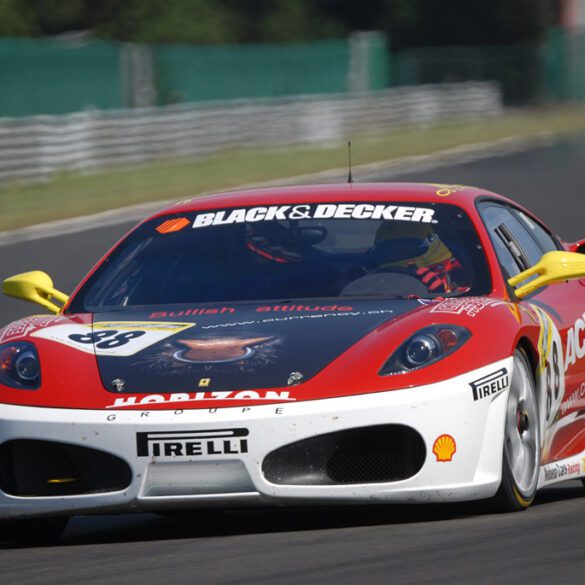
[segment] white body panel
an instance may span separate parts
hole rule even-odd
[[[128,488],[120,492],[60,497],[13,497],[0,492],[0,518],[34,515],[97,513],[211,506],[352,502],[443,502],[486,498],[495,495],[501,480],[503,434],[508,386],[483,399],[473,400],[471,382],[502,368],[512,371],[513,359],[509,358],[453,379],[432,385],[403,390],[295,403],[219,409],[163,411],[111,410],[104,411],[57,409],[0,405],[0,443],[13,439],[34,439],[58,441],[94,448],[117,455],[131,466],[133,478]],[[351,428],[394,423],[406,425],[420,432],[426,447],[426,459],[420,471],[408,480],[354,485],[278,485],[268,482],[262,473],[262,462],[267,454],[282,446],[313,436]],[[248,429],[246,452],[236,454],[176,456],[167,457],[137,456],[137,433],[201,432],[236,429]],[[438,461],[433,451],[434,440],[446,433],[455,439],[456,449],[451,461]]]

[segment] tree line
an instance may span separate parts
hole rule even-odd
[[[558,22],[561,0],[15,0],[0,0],[0,36],[47,36],[81,32],[96,38],[133,42],[215,44],[303,42],[319,39],[344,37],[356,30],[381,30],[387,33],[392,49],[422,46],[487,45],[537,42],[542,39],[548,27]]]

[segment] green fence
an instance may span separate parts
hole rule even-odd
[[[0,116],[16,116],[38,114],[59,114],[93,108],[114,108],[123,106],[123,96],[119,66],[119,46],[113,43],[97,42],[78,44],[60,41],[29,39],[12,39],[0,38]]]
[[[80,42],[40,39],[0,38],[0,117],[66,113],[92,108],[102,109],[241,98],[259,98],[306,94],[321,94],[365,91],[397,86],[476,80],[494,80],[500,82],[505,104],[519,105],[549,101],[585,101],[585,33],[570,36],[560,29],[552,29],[543,43],[534,45],[418,48],[390,54],[384,37],[381,33],[354,33],[349,39],[282,45],[206,46],[169,45],[133,45],[100,41]]]
[[[349,39],[282,45],[204,46],[168,45],[137,45],[101,42],[79,43],[41,39],[0,39],[0,117],[42,114],[59,114],[93,108],[101,109],[240,98],[260,98],[292,95],[342,93],[347,91],[387,88],[388,52],[383,35],[376,33],[358,33]]]
[[[481,81],[492,80],[500,83],[505,104],[523,104],[540,99],[542,95],[542,51],[540,45],[518,45],[514,46],[495,46],[420,48],[401,51],[393,56],[393,65],[392,86],[476,80]]]
[[[224,99],[284,96],[297,94],[338,93],[346,91],[347,85],[349,50],[347,41],[341,40],[298,45],[230,46],[154,46],[153,51],[155,77],[159,104]]]
[[[543,52],[544,70],[544,88],[547,99],[553,101],[585,101],[585,32],[573,34],[567,34],[563,29],[550,29]]]

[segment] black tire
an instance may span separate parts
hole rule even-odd
[[[501,485],[494,499],[497,510],[506,512],[526,510],[535,498],[539,476],[541,451],[540,444],[540,431],[538,407],[534,375],[527,357],[521,349],[514,352],[514,363],[506,412]]]
[[[66,529],[68,522],[68,517],[54,517],[49,518],[37,518],[0,521],[0,542],[22,545],[44,545],[56,542]]]

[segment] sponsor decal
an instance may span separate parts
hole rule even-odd
[[[460,192],[466,189],[468,187],[461,185],[451,185],[435,184],[431,184],[437,188],[436,195],[440,197],[447,197],[456,192]]]
[[[506,368],[501,368],[501,369],[485,376],[475,381],[470,383],[473,394],[473,400],[476,401],[496,394],[507,387],[509,384],[509,376]]]
[[[585,396],[585,381],[580,386],[569,395],[561,404],[560,409],[561,415],[565,415],[570,411],[579,409],[583,407],[584,403],[583,399]]]
[[[184,217],[180,218],[176,218],[165,221],[156,228],[156,231],[162,234],[170,233],[179,231],[183,229],[191,223],[187,218]]]
[[[26,337],[28,335],[37,330],[54,325],[65,319],[64,317],[58,316],[34,316],[16,321],[8,325],[0,331],[0,343],[9,341],[18,338]]]
[[[296,399],[290,396],[290,391],[259,391],[244,390],[240,391],[219,391],[211,392],[205,391],[192,393],[156,394],[120,397],[115,400],[113,404],[106,406],[108,409],[150,405],[155,404],[176,404],[203,403],[223,401],[248,401],[252,402],[257,401],[295,401]]]
[[[217,337],[205,339],[193,339],[179,340],[177,342],[187,347],[172,354],[175,359],[182,362],[193,363],[223,363],[243,360],[251,357],[256,353],[256,349],[266,343],[275,341],[276,337],[250,337],[246,338],[232,337]]]
[[[582,473],[581,462],[577,459],[563,463],[554,463],[546,465],[543,467],[544,472],[545,482],[553,482],[572,477],[579,477]]]
[[[198,387],[209,387],[211,383],[211,378],[201,378],[198,383]]]
[[[434,313],[457,314],[465,314],[471,317],[474,317],[484,309],[497,302],[497,299],[478,297],[461,297],[457,298],[453,298],[442,301],[431,309],[430,312]]]
[[[139,419],[149,418],[153,411],[145,410],[141,410],[133,412],[126,412],[124,415],[126,420],[130,417],[135,417]],[[201,414],[208,415],[211,419],[222,412],[217,407],[213,407],[200,412]],[[247,415],[255,411],[258,406],[246,406],[238,409],[239,415]],[[183,409],[177,409],[166,412],[168,414],[180,418],[187,412]],[[118,414],[110,412],[105,417],[106,422],[112,422],[118,420]],[[271,413],[275,415],[284,415],[284,406],[278,406]],[[264,404],[261,408],[265,408]]]
[[[353,307],[349,306],[327,305],[307,305],[287,304],[285,305],[259,306],[254,310],[259,313],[276,312],[309,312],[328,311],[349,312],[353,311]],[[232,314],[236,312],[235,308],[230,307],[198,308],[198,307],[174,311],[157,311],[150,314],[148,319],[157,319],[172,318],[203,315],[215,315]]]
[[[369,315],[374,315],[391,314],[395,312],[390,309],[380,309],[382,310],[358,311],[338,312],[321,314],[282,316],[258,320],[254,320],[226,323],[221,323],[201,326],[202,330],[234,327],[245,326],[268,323],[272,323],[288,321],[308,319],[333,318],[346,317],[355,317]],[[344,307],[346,310],[348,307]]]
[[[568,329],[566,346],[565,371],[572,365],[585,357],[585,314],[576,320],[573,326]]]
[[[437,462],[451,462],[456,450],[456,443],[454,438],[448,434],[438,436],[434,443],[432,450],[436,457]]]
[[[311,205],[307,204],[295,205],[279,205],[231,209],[196,214],[192,227],[196,229],[209,226],[259,222],[264,221],[307,220],[312,219],[368,219],[406,221],[424,223],[435,222],[434,217],[435,210],[430,208],[413,206],[378,204],[348,203],[341,203],[337,204],[327,204]]]
[[[244,454],[248,452],[248,429],[242,428],[234,428],[232,429],[197,430],[159,432],[138,432],[136,437],[138,457],[182,457]]]
[[[58,325],[35,332],[31,336],[50,340],[69,346],[86,353],[100,355],[122,357],[131,356],[152,345],[194,326],[194,323],[130,322],[121,321],[117,322],[97,322],[92,325],[76,325],[70,324]]]
[[[223,307],[219,308],[192,308],[184,310],[174,311],[158,311],[154,312],[149,315],[150,319],[182,317],[192,315],[214,315],[230,313],[229,314],[235,313],[235,309],[230,307]]]
[[[289,305],[261,306],[256,308],[256,312],[294,312],[305,311],[309,312],[314,311],[329,311],[348,312],[353,311],[353,307],[348,306],[328,305],[324,306],[316,305],[312,306],[306,305],[299,305],[291,304]]]

